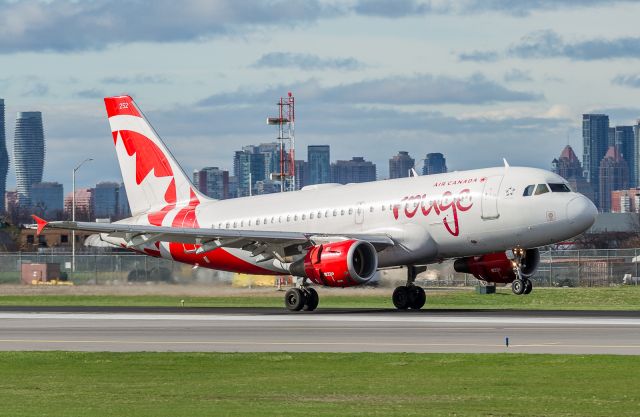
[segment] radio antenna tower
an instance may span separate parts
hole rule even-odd
[[[281,192],[290,191],[295,191],[296,187],[295,174],[295,99],[289,91],[287,97],[281,97],[277,104],[279,108],[279,117],[267,117],[267,125],[278,125],[278,138],[280,156],[279,161],[279,172],[275,172],[270,175],[272,180],[279,180],[281,184]]]

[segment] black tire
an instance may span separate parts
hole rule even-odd
[[[423,288],[418,286],[414,286],[409,288],[409,301],[410,299],[409,307],[412,309],[419,310],[425,305],[426,301],[426,294]]]
[[[300,311],[304,307],[306,300],[306,295],[301,289],[297,288],[290,288],[285,294],[285,305],[288,310],[293,311]]]
[[[394,291],[392,296],[392,300],[395,307],[400,310],[405,310],[409,308],[410,298],[410,292],[408,287],[404,286],[398,286]]]
[[[517,295],[521,295],[524,293],[525,289],[525,285],[524,281],[520,279],[517,279],[513,281],[512,286],[512,292]]]
[[[316,309],[319,303],[319,296],[316,290],[312,288],[307,288],[306,291],[306,302],[303,307],[304,312],[305,311],[312,311]]]
[[[533,288],[533,284],[532,284],[531,280],[527,279],[526,281],[525,279],[525,288],[523,293],[526,295],[531,293]]]

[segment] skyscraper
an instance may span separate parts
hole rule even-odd
[[[63,191],[63,185],[56,182],[44,182],[32,184],[31,191],[32,207],[40,217],[57,218],[62,219],[63,207],[63,200],[64,196]]]
[[[393,156],[389,161],[389,179],[409,177],[409,170],[413,169],[415,164],[415,160],[409,156],[408,152],[404,151],[399,151],[398,155]]]
[[[638,119],[633,127],[634,137],[634,154],[633,158],[635,162],[633,167],[633,171],[629,173],[634,179],[636,186],[640,186],[640,119]]]
[[[118,217],[118,205],[120,184],[115,182],[101,182],[95,185],[93,195],[93,213],[96,218],[108,218],[112,219]]]
[[[343,184],[352,183],[359,183],[372,181],[376,181],[376,165],[369,161],[365,161],[363,157],[353,157],[350,161],[340,160],[331,165],[331,181],[337,183]]]
[[[8,155],[6,145],[5,118],[5,110],[4,99],[0,99],[0,215],[4,214],[6,210],[5,203],[6,182],[9,164]]]
[[[617,147],[622,156],[627,163],[629,170],[629,179],[630,187],[635,187],[637,183],[637,180],[634,174],[636,170],[636,166],[637,162],[635,144],[634,130],[633,126],[616,126],[614,129],[614,141],[613,145]]]
[[[306,177],[308,173],[307,162],[303,160],[295,160],[294,164],[295,168],[295,181],[296,185],[295,190],[299,190],[308,184],[307,183]]]
[[[308,185],[328,183],[331,182],[330,145],[309,145],[308,148],[307,169],[308,167],[307,182]]]
[[[599,191],[599,172],[600,162],[607,152],[609,139],[609,116],[602,114],[583,114],[582,126],[583,134],[583,163],[584,175],[588,182],[590,182],[594,190]],[[599,206],[599,193],[596,193],[596,205]]]
[[[611,212],[611,206],[612,191],[617,190],[629,189],[628,172],[628,167],[626,162],[616,146],[611,146],[602,160],[599,167],[599,208],[601,212]]]
[[[31,188],[33,184],[42,182],[45,152],[44,135],[41,112],[18,112],[17,115],[15,129],[14,152],[17,187],[21,205],[29,206],[31,203]]]
[[[442,153],[428,153],[425,158],[422,173],[424,175],[429,175],[443,173],[447,172],[446,160]]]
[[[229,197],[229,172],[216,167],[206,167],[199,170],[195,170],[193,174],[194,185],[205,195],[215,199],[221,200]]]
[[[581,164],[575,153],[570,145],[566,145],[558,158],[552,161],[552,171],[566,179],[569,183],[573,190],[583,194],[593,201],[595,201],[594,191],[590,183],[585,180],[583,176],[583,169]]]

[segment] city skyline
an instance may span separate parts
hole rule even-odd
[[[381,178],[387,177],[388,157],[401,149],[416,155],[434,151],[446,154],[449,171],[501,165],[503,156],[512,164],[549,169],[549,158],[557,155],[558,143],[569,144],[582,156],[580,115],[584,113],[609,113],[612,125],[630,125],[640,114],[640,76],[634,68],[640,56],[635,18],[640,4],[631,1],[483,2],[472,0],[446,2],[407,0],[394,3],[368,0],[287,2],[233,1],[138,2],[125,11],[108,1],[85,2],[54,0],[47,2],[1,2],[0,64],[4,69],[0,87],[7,109],[7,142],[11,141],[16,112],[38,110],[45,114],[49,156],[44,177],[69,184],[68,163],[92,156],[94,163],[77,174],[79,187],[120,178],[101,97],[129,92],[138,101],[187,172],[210,165],[228,169],[229,155],[242,144],[268,142],[276,136],[264,122],[277,99],[291,90],[297,97],[296,141],[300,150],[311,144],[330,144],[335,161],[362,155],[376,164]],[[132,18],[140,13],[148,17],[143,22]],[[13,172],[8,185],[12,188],[15,181]],[[114,17],[105,21],[104,10]]]

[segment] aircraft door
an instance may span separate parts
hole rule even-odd
[[[499,191],[503,176],[492,176],[487,178],[484,185],[481,204],[482,212],[482,219],[487,220],[496,219],[499,217],[498,204]]]

